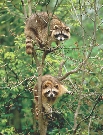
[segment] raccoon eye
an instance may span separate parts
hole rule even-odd
[[[57,83],[54,87],[57,89],[59,89],[59,87]]]
[[[54,29],[58,30],[56,29],[60,28],[56,25],[54,27]]]
[[[58,92],[54,91],[52,92],[56,95],[58,95]]]
[[[49,94],[50,92],[50,90],[49,90],[44,94]]]
[[[67,26],[65,30],[68,32],[70,32],[70,28],[68,27]]]
[[[44,96],[47,97],[50,92],[50,90],[48,90],[45,94],[44,92]]]

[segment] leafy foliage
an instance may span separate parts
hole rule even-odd
[[[32,0],[32,12],[39,11],[48,10],[55,13],[61,20],[71,27],[71,39],[63,43],[59,49],[54,52],[49,54],[46,58],[44,70],[43,69],[44,74],[50,74],[58,77],[59,68],[62,61],[65,60],[65,62],[62,67],[62,75],[63,75],[78,67],[80,63],[81,63],[88,57],[87,61],[81,67],[78,72],[69,75],[63,82],[68,88],[68,90],[74,91],[74,95],[64,95],[54,106],[54,110],[53,119],[49,121],[48,131],[48,135],[61,135],[74,134],[72,133],[85,135],[90,134],[103,134],[103,113],[102,109],[103,105],[103,98],[102,94],[103,88],[103,47],[102,43],[103,35],[102,33],[103,29],[102,17],[103,7],[103,1],[78,1],[74,0],[72,1],[64,0],[59,1],[55,0],[54,2],[49,0],[47,1],[44,0],[40,1]],[[17,1],[13,0],[2,0],[0,3],[0,98],[0,116],[0,133],[10,135],[23,134],[34,134],[35,127],[34,112],[34,106],[33,95],[32,90],[35,84],[37,75],[37,70],[35,62],[33,58],[25,53],[25,41],[24,30],[25,20],[23,6],[20,0]],[[26,10],[28,11],[28,3],[25,1]],[[39,49],[38,56],[41,56],[42,53]]]

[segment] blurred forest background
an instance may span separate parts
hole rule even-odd
[[[62,81],[65,86],[70,90],[74,92],[74,95],[65,95],[59,99],[59,100],[54,106],[54,112],[60,112],[54,114],[54,119],[49,122],[47,134],[50,135],[70,135],[74,134],[79,135],[102,135],[103,133],[103,70],[103,0],[31,0],[32,4],[32,12],[43,11],[47,11],[52,12],[60,18],[65,24],[71,28],[71,38],[63,43],[60,48],[46,57],[45,66],[43,70],[43,74],[50,74],[54,76],[58,76],[59,70],[62,64],[62,75],[64,75],[68,72],[68,76]],[[26,7],[26,11],[28,14],[28,4],[29,0],[0,0],[0,133],[4,135],[30,135],[34,134],[34,122],[35,124],[33,112],[34,108],[34,103],[33,94],[31,90],[34,86],[36,81],[36,77],[38,76],[35,62],[33,58],[25,53],[25,39],[24,30],[25,22],[23,1]],[[41,56],[41,52],[39,50],[38,56]]]

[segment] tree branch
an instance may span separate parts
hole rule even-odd
[[[24,0],[21,0],[21,1],[23,8],[25,19],[27,19],[27,14],[25,5]]]
[[[33,57],[36,63],[38,75],[37,83],[38,85],[38,111],[39,109],[38,119],[39,129],[40,135],[46,135],[48,122],[43,116],[42,109],[42,92],[41,88],[42,82],[42,78],[43,70],[45,59],[48,53],[48,52],[46,49],[43,53],[42,58],[40,61],[37,56],[37,51],[36,53],[35,48],[33,52]]]
[[[90,120],[88,126],[88,135],[90,135],[90,128],[92,120],[92,117],[90,117]]]
[[[64,76],[60,77],[59,78],[60,81],[64,80],[66,78],[71,74],[77,73],[81,68],[87,61],[89,57],[89,55],[84,61],[80,63],[78,67],[76,67],[73,71],[72,69],[69,73],[68,71]]]
[[[10,0],[12,4],[14,7],[15,8],[20,12],[21,12],[18,5],[15,4],[13,0]],[[23,12],[22,11],[22,13],[23,13]]]
[[[78,105],[75,112],[74,117],[74,123],[73,130],[74,132],[77,127],[77,122],[78,114],[80,109],[82,96],[80,96],[78,103]]]
[[[86,120],[90,118],[92,115],[96,107],[96,105],[101,101],[99,100],[101,96],[100,94],[97,98],[95,103],[89,115],[89,116],[86,117],[79,122],[76,127],[74,131],[74,135],[75,134],[81,123]]]
[[[64,59],[60,64],[58,74],[58,78],[62,75],[62,71],[63,65],[64,65],[66,61]]]
[[[28,6],[29,16],[31,16],[32,12],[32,0],[27,0],[28,2]]]
[[[19,78],[17,74],[18,73],[14,73],[16,72],[10,67],[9,66],[8,64],[6,65],[9,69],[15,76],[15,78],[19,80]]]
[[[32,56],[34,59],[37,67],[39,67],[39,61],[37,57],[37,53],[36,52],[34,48]]]

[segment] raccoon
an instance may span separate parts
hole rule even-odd
[[[58,79],[50,75],[44,75],[42,78],[42,83],[41,87],[42,93],[42,110],[44,113],[49,114],[52,116],[52,105],[55,104],[55,103],[58,98],[59,97],[66,93],[71,94],[72,94],[72,92],[67,90],[64,86],[64,85],[61,84]],[[39,114],[38,105],[38,84],[36,84],[34,88],[34,97],[36,106],[35,109],[36,114],[36,118],[38,118],[38,112]]]
[[[62,41],[63,41],[70,38],[70,28],[68,27],[62,22],[56,17],[58,16],[56,16],[51,13],[44,12],[41,12],[33,14],[27,19],[24,32],[26,36],[26,53],[28,54],[32,54],[33,52],[34,47],[33,46],[33,42],[37,42],[35,43],[38,44],[40,48],[50,48],[52,42],[56,42],[57,46],[61,40]]]

